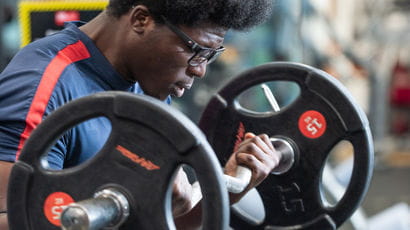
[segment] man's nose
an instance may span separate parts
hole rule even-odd
[[[207,65],[207,61],[206,61],[196,66],[189,66],[188,69],[188,75],[190,76],[194,76],[200,78],[204,77],[206,72]]]

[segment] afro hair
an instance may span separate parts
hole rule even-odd
[[[165,17],[174,24],[178,25],[195,26],[204,23],[211,23],[227,29],[241,30],[245,30],[262,23],[271,15],[273,0],[110,0],[107,8],[107,12],[114,17],[118,17],[128,12],[134,5],[146,5],[155,20],[161,23],[161,16]]]

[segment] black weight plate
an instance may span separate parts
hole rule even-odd
[[[333,229],[339,226],[352,215],[362,201],[369,186],[373,167],[373,144],[368,121],[363,111],[357,106],[347,90],[336,80],[325,72],[305,65],[285,62],[278,62],[265,64],[241,73],[220,90],[211,100],[205,109],[199,124],[223,166],[232,153],[236,143],[240,142],[245,132],[252,132],[256,134],[265,133],[272,137],[279,136],[289,139],[297,151],[294,164],[290,170],[280,175],[271,175],[261,184],[257,188],[265,206],[266,214],[264,222],[256,226],[251,225],[231,213],[231,226],[236,229]],[[342,140],[350,141],[354,149],[354,164],[351,180],[343,197],[334,207],[328,207],[323,204],[320,193],[321,174],[327,158],[333,147]],[[251,87],[270,81],[288,81],[296,83],[300,88],[300,94],[294,102],[277,113],[265,113],[261,116],[246,112],[238,105],[237,96]]]
[[[50,216],[61,210],[66,201],[79,201],[91,198],[95,192],[106,186],[117,186],[128,196],[130,204],[130,215],[120,229],[172,229],[171,200],[165,195],[171,191],[173,173],[180,164],[188,164],[195,170],[204,195],[203,209],[204,227],[208,229],[226,229],[229,223],[227,191],[222,182],[222,171],[216,156],[200,130],[180,112],[157,100],[149,97],[121,92],[104,92],[74,100],[59,108],[45,119],[33,132],[27,141],[18,160],[12,170],[8,194],[8,203],[10,228],[16,230],[24,229],[31,230],[60,229]],[[102,149],[90,160],[78,166],[58,171],[48,170],[41,166],[41,158],[63,133],[80,122],[102,115],[110,120],[112,128],[111,134]]]

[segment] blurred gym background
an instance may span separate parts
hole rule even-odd
[[[375,149],[375,168],[372,182],[364,202],[361,207],[350,220],[340,229],[399,230],[410,230],[410,41],[410,0],[275,0],[273,16],[266,23],[250,31],[244,32],[229,31],[224,44],[228,49],[217,61],[209,66],[207,76],[198,83],[181,98],[175,99],[173,105],[181,110],[197,123],[204,108],[212,95],[230,79],[245,70],[267,62],[278,61],[288,61],[304,63],[324,70],[342,82],[367,114],[373,134]],[[20,48],[29,42],[62,29],[62,23],[66,20],[89,20],[101,11],[107,2],[106,0],[25,1],[0,0],[0,72]],[[348,182],[348,177],[351,166],[351,155],[342,145],[333,158],[332,173],[342,187]]]

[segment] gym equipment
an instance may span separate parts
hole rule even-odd
[[[175,169],[182,164],[188,164],[195,170],[202,189],[197,186],[200,196],[198,200],[202,199],[202,192],[206,195],[203,203],[204,229],[228,229],[227,199],[224,182],[231,192],[241,192],[249,182],[251,172],[242,166],[238,178],[222,177],[222,172],[211,148],[197,127],[179,112],[152,98],[117,92],[106,92],[90,96],[71,102],[57,110],[41,123],[26,143],[19,160],[13,168],[8,192],[9,221],[11,229],[55,229],[62,224],[68,229],[99,229],[104,227],[124,229],[173,229],[170,208],[170,187]],[[347,219],[361,203],[368,188],[373,166],[373,150],[370,130],[366,117],[343,86],[326,73],[308,66],[292,63],[270,63],[243,72],[215,95],[205,110],[199,125],[218,154],[219,161],[224,163],[243,138],[245,132],[268,133],[275,148],[283,154],[280,164],[262,184],[249,192],[245,199],[258,209],[257,203],[261,203],[266,212],[261,221],[257,223],[245,217],[234,205],[231,214],[231,226],[235,229],[335,229]],[[78,166],[60,171],[53,171],[45,168],[45,155],[55,140],[71,127],[83,121],[100,116],[108,117],[112,124],[112,131],[109,139],[101,151],[90,161]],[[352,179],[342,199],[335,206],[329,207],[322,203],[320,187],[322,171],[330,149],[341,140],[352,142],[355,152]],[[289,81],[297,83],[302,92],[294,103],[281,110],[272,92],[263,83],[262,88],[274,112],[256,114],[241,107],[236,97],[251,87],[268,81]],[[60,223],[59,215],[64,208]]]
[[[71,101],[50,114],[34,131],[26,143],[19,159],[12,169],[8,193],[8,215],[11,230],[57,229],[61,224],[59,216],[62,210],[71,204],[71,208],[64,209],[66,213],[62,221],[68,229],[97,229],[104,226],[117,227],[122,230],[131,229],[174,229],[171,207],[171,199],[172,183],[175,170],[182,164],[190,165],[195,171],[198,179],[202,186],[202,194],[205,194],[202,206],[204,229],[227,229],[229,224],[227,191],[222,182],[222,171],[214,152],[199,128],[182,114],[164,103],[150,97],[122,92],[104,92]],[[48,150],[64,132],[79,123],[100,116],[110,119],[112,129],[109,138],[101,150],[91,159],[78,166],[58,171],[47,169],[44,164]]]
[[[206,107],[199,122],[200,126],[223,166],[237,145],[243,140],[245,132],[252,132],[256,134],[265,133],[293,149],[293,156],[289,155],[288,161],[279,172],[274,172],[256,188],[262,200],[266,213],[265,218],[258,223],[254,222],[235,212],[231,212],[231,228],[240,229],[335,229],[351,216],[361,203],[367,191],[371,178],[373,166],[373,146],[371,134],[367,118],[363,111],[356,104],[347,89],[331,76],[322,71],[306,65],[286,62],[277,62],[262,65],[243,72],[233,79],[214,96]],[[322,202],[321,195],[321,175],[328,156],[333,147],[342,140],[350,141],[354,149],[354,163],[351,180],[344,195],[338,203],[329,207]],[[300,89],[300,96],[283,110],[278,111],[259,113],[252,112],[241,106],[237,99],[240,94],[251,87],[270,81],[288,81],[296,83]],[[274,109],[277,110],[273,96],[266,88],[262,86],[268,100]]]

